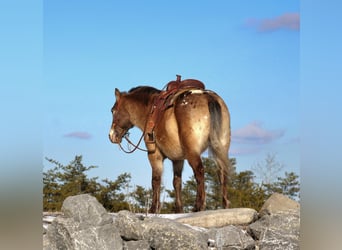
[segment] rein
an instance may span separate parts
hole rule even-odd
[[[119,143],[119,146],[122,151],[128,154],[132,153],[138,149],[144,152],[150,152],[146,149],[140,148],[139,146],[145,134],[145,132],[143,132],[137,144],[136,145],[128,138],[128,134],[126,133],[124,136],[124,137],[129,144],[133,146],[133,149],[131,150],[127,150],[122,147],[121,143]]]

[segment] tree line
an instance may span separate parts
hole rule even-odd
[[[110,212],[117,212],[125,209],[134,212],[145,213],[151,204],[152,190],[139,185],[133,185],[131,182],[131,177],[130,173],[122,173],[114,180],[104,179],[99,181],[98,177],[89,178],[86,173],[93,169],[98,166],[85,166],[82,162],[82,155],[77,155],[68,165],[64,165],[53,159],[47,158],[45,159],[54,166],[43,172],[43,210],[53,212],[60,211],[64,199],[69,196],[87,193],[95,196],[102,205]],[[230,208],[243,207],[253,208],[258,211],[269,196],[275,192],[281,193],[288,196],[293,199],[299,199],[300,184],[299,180],[299,176],[292,172],[285,172],[285,176],[281,177],[277,177],[272,181],[257,183],[255,180],[255,174],[251,170],[236,172],[236,161],[233,157],[231,160],[231,167],[228,184],[228,197],[231,203]],[[221,200],[220,188],[215,160],[204,157],[202,159],[205,167],[206,203],[206,210],[221,209]],[[184,211],[188,212],[192,211],[196,196],[196,182],[194,177],[183,182],[182,196]],[[174,213],[174,201],[175,195],[174,191],[162,187],[161,198],[162,206],[161,213]],[[274,158],[270,159],[270,164],[276,163]],[[265,166],[266,169],[271,166]]]

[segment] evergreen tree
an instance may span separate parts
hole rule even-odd
[[[146,189],[143,187],[139,185],[138,184],[133,192],[131,192],[131,197],[133,198],[136,208],[140,210],[140,212],[144,212],[148,206],[152,197],[152,190],[150,189]]]
[[[299,199],[300,183],[298,179],[300,177],[293,172],[287,173],[289,172],[285,172],[285,177],[277,177],[277,181],[273,183],[269,184],[263,184],[263,187],[267,196],[269,196],[276,192],[279,193],[283,194],[293,199]]]
[[[48,211],[55,212],[59,210],[62,205],[63,199],[60,188],[60,184],[58,183],[56,173],[57,169],[56,167],[53,169],[51,169],[46,172],[43,172],[43,211]]]
[[[63,201],[69,196],[71,196],[86,193],[90,194],[96,197],[103,206],[108,210],[114,212],[124,209],[128,209],[129,205],[125,200],[126,196],[123,192],[130,182],[130,174],[125,173],[118,176],[116,180],[112,181],[107,179],[103,180],[103,185],[97,182],[98,177],[90,178],[87,177],[86,172],[97,167],[95,166],[85,166],[82,162],[82,156],[75,156],[75,159],[67,165],[64,165],[55,160],[46,158],[46,160],[53,164],[54,167],[44,172],[43,173],[43,207],[44,211],[60,211]]]
[[[256,210],[260,209],[266,198],[263,188],[262,190],[254,181],[254,172],[247,170],[247,171],[243,171],[239,173],[235,173],[232,177],[232,184],[229,188],[230,192],[229,193],[229,198],[231,202],[231,208],[238,207],[245,207],[252,208]]]
[[[96,183],[96,178],[88,179],[85,173],[91,169],[96,168],[96,166],[91,166],[87,167],[83,165],[82,160],[82,156],[75,156],[75,159],[68,164],[69,165],[64,165],[53,159],[46,158],[46,160],[55,165],[55,167],[43,173],[43,210],[56,211],[60,210],[63,202],[66,197],[79,194],[86,193],[95,194],[99,187]]]
[[[97,182],[98,177],[88,178],[85,173],[97,166],[85,166],[82,162],[82,156],[77,156],[68,165],[64,165],[55,160],[46,158],[54,166],[48,170],[43,172],[43,207],[44,211],[59,211],[65,198],[72,195],[88,193],[96,197],[109,212],[116,212],[124,209],[128,209],[133,212],[146,212],[149,208],[151,204],[152,194],[152,190],[137,185],[132,192],[129,191],[130,187],[131,175],[128,173],[124,173],[118,176],[116,180],[103,179],[101,183]],[[236,172],[236,160],[232,158],[227,187],[228,189],[228,198],[231,202],[230,207],[248,207],[259,210],[267,198],[275,192],[281,193],[288,196],[293,199],[299,198],[300,185],[299,176],[292,172],[285,172],[285,177],[277,177],[277,181],[259,184],[254,181],[254,173],[251,171]],[[214,209],[218,209],[222,207],[221,203],[222,199],[221,188],[218,176],[217,166],[214,160],[209,158],[202,158],[205,171],[206,203],[206,209],[210,210]],[[195,203],[197,188],[197,184],[193,175],[189,180],[183,182],[182,197],[184,212],[191,212]],[[165,194],[161,201],[161,213],[172,213],[175,211],[174,204],[175,192],[161,187],[161,195],[165,190],[172,201],[165,200]],[[275,165],[280,166],[273,157],[268,156],[266,162],[270,168]],[[265,178],[269,181],[271,178]]]
[[[127,210],[129,209],[129,205],[127,201],[126,200],[126,195],[124,192],[128,186],[130,182],[131,178],[131,175],[127,173],[122,173],[124,174],[119,175],[115,181],[112,181],[108,179],[101,180],[103,181],[105,185],[101,185],[101,186],[96,195],[95,195],[101,204],[110,212],[117,212],[121,210]]]
[[[288,196],[293,199],[299,198],[300,184],[299,180],[297,179],[300,177],[293,172],[287,173],[289,172],[285,172],[285,178],[279,177],[278,176],[278,180],[277,185],[283,194]]]
[[[231,168],[229,172],[227,188],[228,190],[228,199],[231,201],[230,208],[243,207],[250,207],[259,210],[267,198],[264,190],[254,182],[254,173],[251,171],[244,171],[236,174],[236,158],[231,159]],[[222,208],[222,197],[221,188],[218,175],[218,169],[214,160],[210,158],[204,158],[202,159],[205,170],[206,201],[206,209],[210,210]],[[184,211],[187,212],[191,211],[195,202],[196,196],[197,185],[194,177],[193,176],[183,184],[182,197],[183,199]],[[170,192],[170,197],[174,198],[174,192]]]

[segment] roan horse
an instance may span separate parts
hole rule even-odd
[[[148,154],[148,158],[152,167],[152,185],[153,195],[150,213],[158,213],[160,209],[160,196],[161,178],[163,170],[163,161],[167,158],[171,160],[173,165],[173,184],[175,191],[175,212],[184,212],[181,199],[182,173],[185,158],[193,170],[197,185],[197,193],[194,211],[201,211],[205,209],[205,194],[204,169],[200,155],[208,148],[218,167],[217,171],[222,191],[222,204],[224,208],[229,208],[229,201],[227,197],[227,182],[230,165],[228,154],[230,143],[230,115],[227,107],[223,100],[214,92],[200,89],[183,91],[173,96],[172,105],[164,110],[154,128],[153,143],[148,137],[146,130],[148,120],[155,101],[164,92],[148,86],[142,86],[131,89],[127,92],[121,92],[115,88],[116,101],[112,109],[113,122],[109,134],[110,142],[120,144],[129,129],[135,126],[142,130]]]

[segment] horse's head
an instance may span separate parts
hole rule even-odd
[[[109,138],[112,143],[121,143],[123,137],[128,131],[130,129],[134,126],[133,125],[130,120],[130,116],[125,106],[125,96],[117,89],[115,89],[115,93],[116,101],[114,105],[111,110],[113,118],[112,123],[112,125],[109,134]]]

